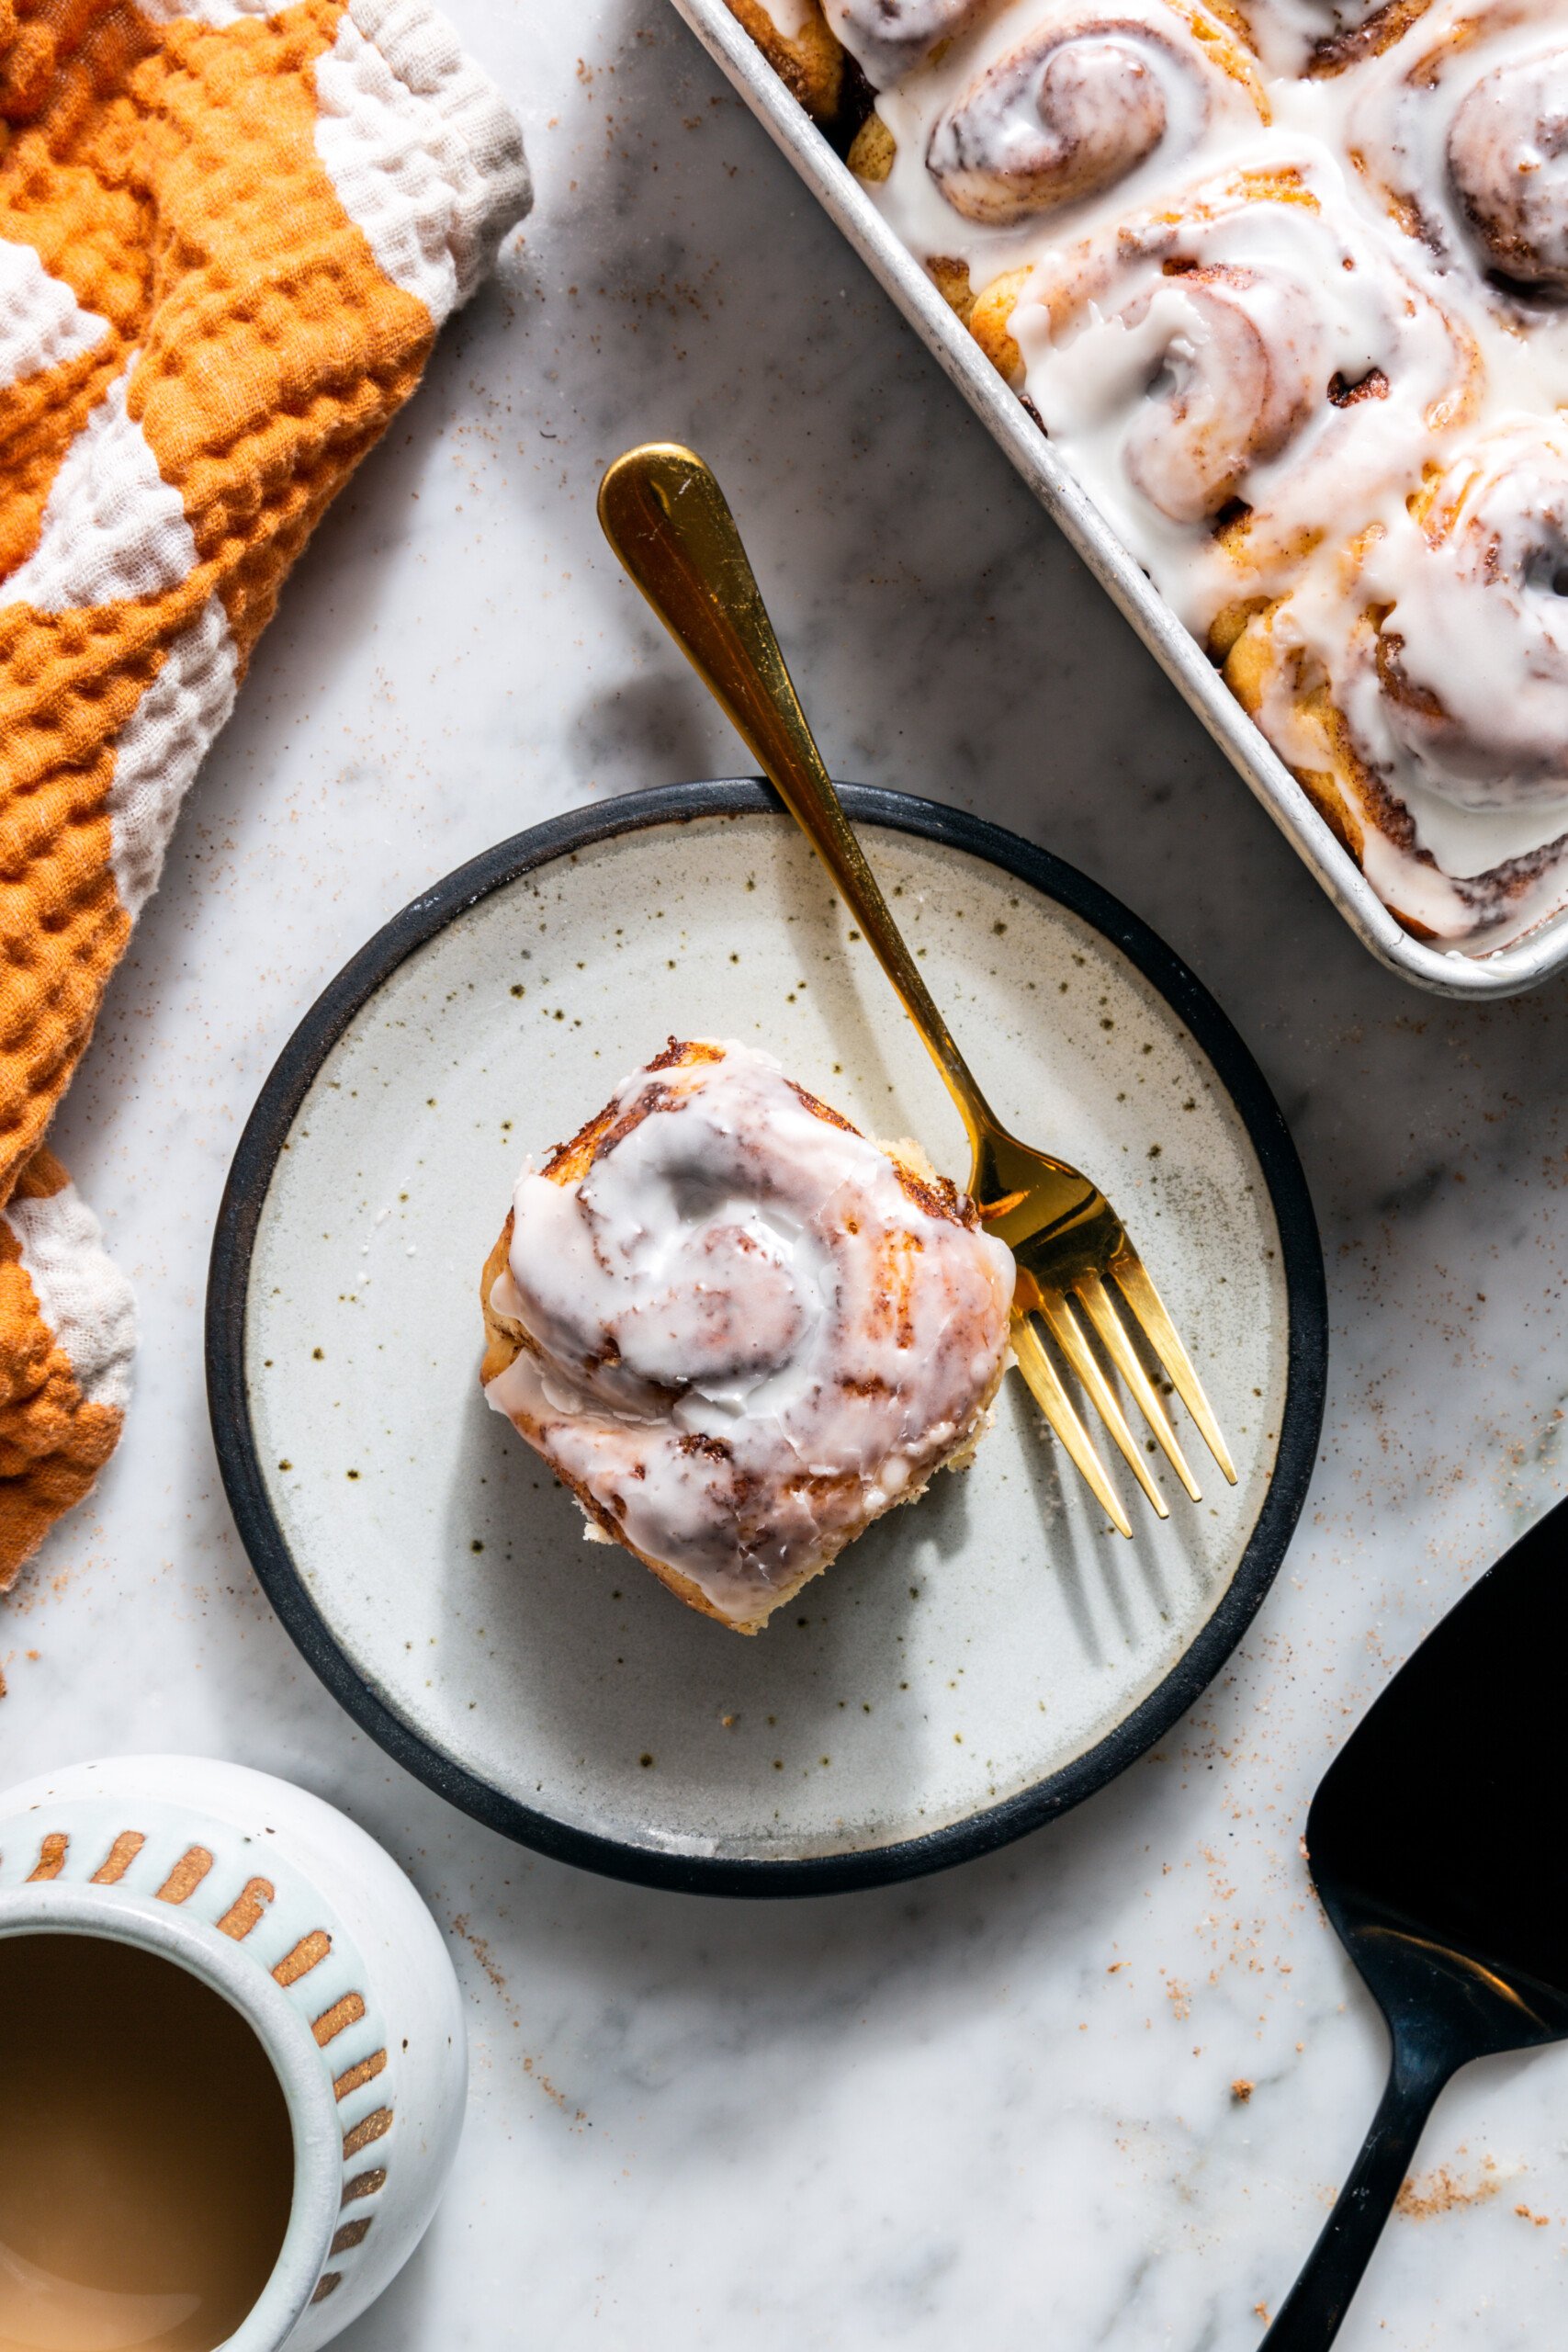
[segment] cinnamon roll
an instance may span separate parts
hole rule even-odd
[[[1490,266],[1509,281],[1559,295],[1568,292],[1568,48],[1495,68],[1470,90],[1455,112],[1447,141],[1449,175],[1474,242]]]
[[[1551,808],[1562,815],[1568,801],[1568,428],[1529,421],[1500,430],[1463,454],[1411,503],[1418,535],[1407,552],[1379,549],[1368,565],[1368,585],[1376,603],[1374,672],[1394,737],[1430,787],[1462,808]]]
[[[1162,148],[1169,161],[1197,145],[1208,125],[1215,68],[1196,37],[1173,16],[1166,22],[1090,6],[1047,16],[1026,39],[985,67],[959,97],[940,113],[926,146],[926,167],[950,206],[967,220],[1008,227],[1102,193],[1126,178]],[[1252,81],[1237,59],[1232,79]]]
[[[978,288],[1038,254],[1044,240],[1084,232],[1147,196],[1213,140],[1255,134],[1269,115],[1267,96],[1248,50],[1197,0],[1029,0],[995,14],[919,73],[882,95],[849,156],[885,216],[962,314]]]
[[[1410,489],[1424,449],[1474,412],[1480,360],[1471,339],[1368,233],[1334,177],[1311,155],[1228,175],[982,292],[971,330],[1026,396],[1068,462],[1198,635],[1245,589],[1260,594],[1280,589],[1317,546]]]
[[[1357,157],[1395,219],[1446,273],[1480,280],[1502,301],[1514,331],[1531,335],[1540,304],[1559,305],[1568,294],[1568,6],[1560,0],[1445,0],[1423,28],[1423,38],[1389,59],[1356,91],[1348,126]],[[1553,392],[1568,397],[1568,367],[1559,349]]]
[[[1249,618],[1226,655],[1226,674],[1398,911],[1416,927],[1441,938],[1521,918],[1561,884],[1568,855],[1568,426],[1518,418],[1467,443],[1410,498],[1404,514],[1365,532],[1344,565],[1340,598],[1354,610],[1335,615],[1331,599],[1291,598]]]
[[[973,1204],[908,1145],[880,1148],[788,1079],[771,1057],[744,1045],[671,1040],[574,1138],[523,1174],[482,1283],[485,1394],[573,1491],[593,1532],[625,1545],[691,1608],[750,1634],[876,1517],[920,1494],[936,1470],[965,1462],[984,1425],[1005,1363],[1014,1269],[1006,1247],[982,1231]]]

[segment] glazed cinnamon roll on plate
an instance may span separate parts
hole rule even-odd
[[[322,995],[270,1078],[238,1153],[214,1250],[209,1315],[214,1431],[243,1537],[288,1630],[366,1730],[447,1796],[513,1836],[592,1866],[668,1885],[782,1893],[899,1877],[994,1846],[1097,1787],[1184,1712],[1238,1637],[1280,1560],[1315,1458],[1325,1329],[1312,1215],[1282,1122],[1235,1034],[1177,958],[1079,876],[975,820],[888,793],[843,795],[941,1000],[962,1005],[987,1090],[1112,1173],[1155,1276],[1209,1374],[1240,1477],[1107,1556],[1104,1524],[1003,1358],[1009,1260],[914,1148],[869,1140],[913,1131],[939,1170],[968,1165],[953,1106],[799,831],[756,784],[679,787],[590,807],[497,849],[419,897]],[[479,1385],[481,1266],[489,1345]]]
[[[672,1039],[573,1139],[520,1177],[504,1228],[483,1270],[484,1393],[576,1494],[592,1533],[622,1544],[689,1607],[752,1634],[886,1510],[919,1498],[936,1469],[966,1464],[986,1422],[1006,1363],[1014,1271],[1007,1247],[981,1231],[976,1207],[910,1144],[875,1147],[752,1046]]]

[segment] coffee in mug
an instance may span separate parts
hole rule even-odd
[[[287,2105],[275,2071],[251,2025],[216,1992],[175,1962],[110,1938],[47,1931],[0,1936],[0,2352],[210,2352],[233,2334],[260,2297],[284,2242],[292,2198],[294,2151]]]

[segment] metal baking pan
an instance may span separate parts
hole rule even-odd
[[[1108,526],[1014,394],[992,368],[912,255],[897,240],[854,178],[721,0],[673,0],[673,5],[764,125],[1172,680],[1360,938],[1384,965],[1422,988],[1456,998],[1495,998],[1521,993],[1568,965],[1568,909],[1491,954],[1433,946],[1410,936],[1386,908],[1258,729],[1229,693],[1203,653]]]

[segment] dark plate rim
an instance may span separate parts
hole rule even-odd
[[[1236,1646],[1274,1580],[1303,1509],[1314,1464],[1325,1404],[1327,1332],[1325,1277],[1316,1222],[1303,1172],[1281,1114],[1247,1046],[1201,980],[1143,922],[1078,870],[1012,833],[962,810],[880,787],[840,786],[850,815],[980,857],[1079,917],[1119,949],[1170,1006],[1209,1059],[1246,1126],[1268,1186],[1279,1230],[1290,1317],[1286,1396],[1274,1475],[1255,1528],[1224,1596],[1162,1681],[1112,1730],[1056,1773],[994,1805],[917,1838],[861,1852],[776,1860],[672,1855],[572,1826],[506,1795],[457,1763],[398,1715],[343,1652],[311,1600],[272,1508],[253,1431],[244,1371],[245,1321],[252,1255],[275,1163],[316,1073],[352,1020],[397,967],[466,910],[536,868],[622,834],[706,818],[781,813],[772,788],[757,780],[729,779],[648,789],[553,818],[484,852],[412,900],[365,944],[314,1001],[279,1056],[244,1126],[222,1193],[210,1255],[205,1348],[209,1409],[220,1475],[236,1525],[265,1593],[302,1656],[342,1706],[386,1753],[454,1805],[506,1837],[562,1861],[641,1885],[719,1895],[786,1896],[879,1886],[949,1867],[1021,1838],[1094,1794],[1155,1745],[1195,1702]]]

